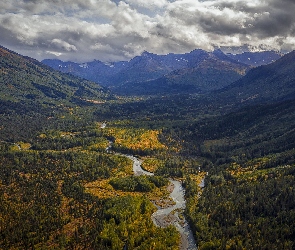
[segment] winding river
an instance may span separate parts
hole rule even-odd
[[[197,249],[196,243],[191,230],[188,223],[184,217],[179,218],[179,210],[185,209],[186,202],[184,197],[185,191],[180,182],[176,180],[171,179],[170,182],[173,186],[173,190],[170,195],[170,196],[176,204],[162,209],[158,207],[158,210],[152,214],[152,219],[155,225],[159,227],[165,227],[169,225],[174,225],[181,234],[181,243],[180,250],[190,250]],[[141,160],[133,156],[129,155],[124,155],[133,161],[133,169],[134,175],[153,175],[153,173],[143,170],[141,166]]]
[[[181,241],[180,250],[193,250],[197,249],[196,243],[191,230],[188,223],[184,217],[184,216],[179,217],[179,212],[184,211],[186,203],[185,198],[185,191],[180,182],[179,181],[170,179],[170,183],[173,187],[173,191],[171,192],[170,197],[174,200],[175,204],[166,208],[158,208],[158,210],[152,214],[151,218],[154,224],[159,227],[165,227],[169,225],[174,225],[180,233],[181,237]],[[127,157],[133,161],[133,171],[135,176],[144,175],[153,175],[153,173],[143,170],[141,166],[142,161],[139,159],[131,155],[121,154]],[[107,149],[108,153],[112,146],[112,142],[110,140]],[[106,124],[103,124],[101,128],[105,128]],[[203,182],[200,186],[202,186]]]

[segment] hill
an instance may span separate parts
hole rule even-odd
[[[78,100],[84,101],[88,99],[93,99],[97,101],[100,101],[106,98],[109,94],[106,90],[97,84],[83,79],[60,73],[31,58],[19,55],[0,46],[0,82],[1,86],[0,95],[1,100],[12,101],[16,102],[23,101],[36,101],[42,103],[47,102],[52,103],[56,103],[56,101],[71,102]]]
[[[108,91],[96,83],[69,75],[61,73],[31,58],[22,56],[1,46],[0,48],[0,110],[1,134],[0,139],[13,141],[31,137],[36,131],[40,131],[43,127],[50,126],[73,126],[74,123],[81,123],[78,113],[78,107],[96,105],[112,97]],[[60,122],[60,118],[72,114],[71,120]]]

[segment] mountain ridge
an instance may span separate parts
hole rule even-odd
[[[222,89],[219,93],[216,94],[219,100],[225,97],[233,102],[244,103],[250,104],[249,103],[290,100],[295,98],[295,75],[294,71],[295,63],[295,51],[292,51],[282,57],[276,61],[272,63],[267,65],[263,65],[252,69],[243,77],[235,82]]]
[[[243,64],[232,63],[230,59],[226,61],[220,59],[213,54],[209,54],[197,62],[195,62],[194,67],[184,68],[173,71],[157,79],[143,82],[137,82],[125,83],[113,89],[117,93],[121,93],[129,95],[143,94],[148,95],[159,95],[185,93],[196,93],[201,94],[220,89],[241,78],[250,69]]]
[[[0,82],[2,86],[0,94],[2,100],[19,101],[26,101],[33,100],[41,103],[46,102],[55,102],[61,100],[68,102],[88,100],[86,99],[95,99],[100,100],[106,98],[109,94],[107,90],[97,84],[84,79],[69,75],[56,71],[40,62],[32,58],[22,56],[3,47],[0,47]]]
[[[155,88],[151,91],[147,91],[141,85],[148,84],[152,81],[160,82],[160,85],[165,85],[165,80],[162,79],[170,75],[172,78],[177,78],[182,69],[182,74],[188,73],[193,69],[202,71],[202,64],[205,68],[205,62],[214,60],[216,61],[220,61],[219,68],[219,72],[221,72],[223,66],[227,65],[224,71],[232,71],[232,77],[224,76],[220,73],[219,79],[226,78],[223,82],[233,82],[243,75],[251,66],[236,61],[229,57],[219,50],[208,52],[200,49],[196,49],[188,53],[182,54],[175,54],[171,53],[166,55],[157,55],[146,51],[127,62],[109,63],[105,63],[97,61],[81,64],[51,60],[43,60],[42,62],[55,69],[64,72],[69,73],[95,81],[100,82],[105,86],[111,87],[117,94],[134,94],[130,87],[134,87],[138,90],[138,94],[142,94],[157,93]],[[192,83],[193,87],[189,91],[203,92],[203,89],[199,90],[198,82],[197,84]],[[216,68],[215,63],[210,63],[208,62],[206,68]],[[206,81],[210,82],[210,77],[213,73],[205,74]],[[181,80],[175,85],[184,85]],[[92,69],[90,66],[91,64],[96,64]],[[213,78],[213,82],[217,81]],[[162,92],[158,94],[164,94]],[[175,72],[175,77],[173,75]]]
[[[240,54],[235,54],[227,53],[226,55],[234,60],[252,66],[257,66],[266,65],[273,62],[277,60],[283,56],[283,54],[275,51],[262,51],[260,52],[244,52]]]

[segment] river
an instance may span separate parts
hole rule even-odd
[[[179,181],[170,179],[170,184],[173,185],[173,190],[169,196],[174,200],[175,204],[166,208],[162,208],[158,207],[158,210],[152,214],[151,218],[154,224],[159,227],[165,227],[169,225],[174,225],[179,232],[180,232],[181,238],[180,250],[193,250],[197,249],[196,243],[189,225],[183,215],[179,217],[179,212],[181,213],[185,208],[186,204],[185,197],[185,191],[180,182]],[[120,154],[127,157],[133,161],[133,171],[135,176],[144,175],[153,175],[153,173],[144,170],[141,166],[142,161],[132,155]],[[112,146],[112,142],[109,140],[109,144],[105,151],[109,152]],[[104,123],[102,128],[106,128]]]
[[[158,208],[158,210],[152,214],[152,219],[155,225],[159,227],[165,227],[169,225],[174,225],[181,234],[181,241],[180,250],[192,250],[197,249],[196,243],[191,230],[188,223],[184,217],[184,216],[179,217],[179,212],[182,212],[185,207],[186,203],[185,198],[185,191],[180,182],[176,180],[171,179],[170,182],[173,186],[173,190],[169,196],[174,200],[175,204],[166,208]],[[134,156],[128,155],[124,155],[133,161],[133,169],[134,175],[153,175],[153,173],[143,170],[141,166],[142,161]]]

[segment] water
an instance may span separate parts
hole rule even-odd
[[[172,214],[170,213],[177,209],[185,209],[186,202],[184,197],[185,195],[185,191],[180,182],[175,180],[170,180],[170,181],[174,186],[174,188],[170,196],[173,200],[175,203],[175,205],[171,207],[160,209],[159,209],[152,215],[152,219],[155,225],[163,227],[162,219]],[[172,224],[175,226],[180,233],[182,237],[181,238],[181,249],[185,249],[190,250],[197,249],[196,243],[192,232],[188,223],[184,218],[184,220],[180,220],[178,216],[178,213],[175,213],[175,216]]]
[[[167,208],[159,209],[154,213],[152,214],[151,218],[154,224],[159,227],[164,227],[171,224],[175,226],[181,235],[181,243],[180,250],[193,250],[197,249],[196,243],[191,230],[188,223],[185,219],[181,220],[178,215],[178,211],[174,211],[177,209],[181,209],[181,210],[185,209],[186,204],[185,195],[185,191],[180,182],[176,180],[170,180],[174,187],[174,188],[170,196],[176,204]],[[143,170],[141,166],[142,161],[139,159],[131,155],[128,155],[122,154],[127,157],[133,161],[133,171],[135,176],[146,175],[152,176],[154,174],[150,172]],[[109,140],[109,144],[105,151],[109,152],[112,146],[112,142]],[[169,222],[165,224],[164,218],[168,216],[173,219]],[[202,182],[200,186],[203,187],[204,183]],[[103,124],[102,128],[105,128],[105,124]]]
[[[187,221],[184,218],[183,220],[179,219],[177,210],[174,214],[172,212],[177,209],[181,209],[181,210],[185,209],[186,202],[185,197],[185,191],[180,182],[176,180],[169,180],[175,186],[170,196],[176,204],[167,208],[159,209],[154,213],[152,215],[152,219],[155,225],[161,227],[166,226],[169,224],[173,224],[181,234],[181,244],[180,249],[183,250],[187,249],[188,250],[192,250],[197,249],[195,240],[192,232]],[[135,157],[131,155],[124,155],[133,161],[133,171],[135,176],[142,175],[153,175],[153,173],[143,170],[141,166],[142,161]],[[166,224],[163,220],[168,216],[171,218],[171,223]]]

